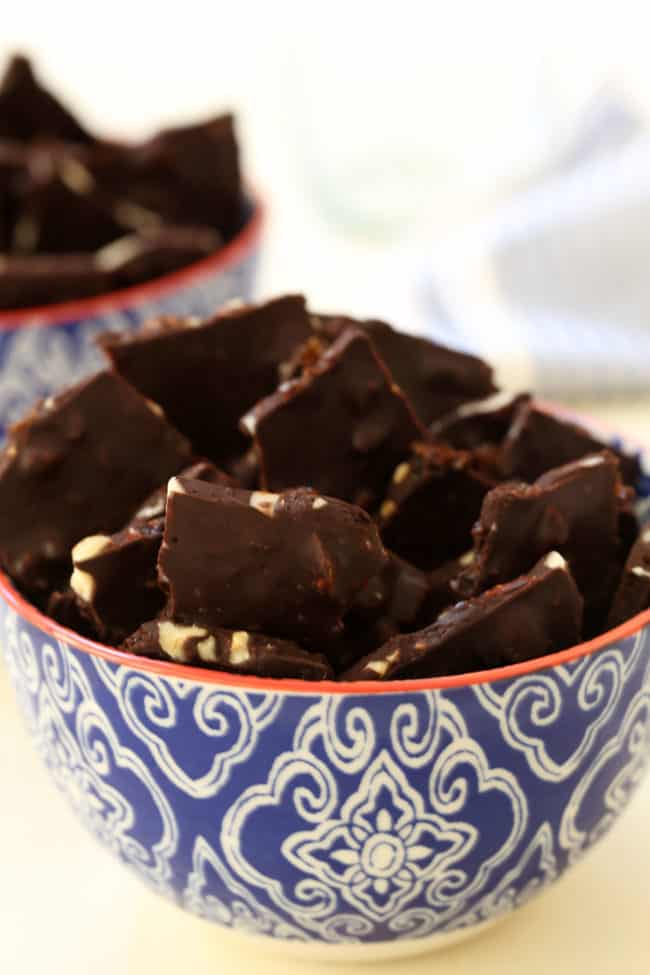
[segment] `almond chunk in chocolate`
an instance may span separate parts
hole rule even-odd
[[[146,396],[160,403],[170,420],[191,440],[196,451],[218,464],[227,462],[243,452],[249,444],[238,428],[239,418],[256,402],[274,389],[278,380],[278,367],[311,332],[303,297],[288,296],[257,306],[244,306],[226,310],[202,322],[189,319],[162,320],[157,328],[155,322],[134,335],[108,335],[99,342],[115,369]]]
[[[46,399],[10,431],[9,442],[0,459],[0,562],[18,583],[28,589],[45,590],[59,587],[70,572],[70,550],[80,539],[92,534],[109,534],[120,529],[145,497],[158,485],[187,464],[191,456],[190,444],[167,422],[157,404],[149,402],[119,377],[105,371],[54,397]]]
[[[349,504],[302,489],[276,494],[243,491],[175,477],[169,484],[164,542],[159,555],[159,577],[168,594],[166,615],[175,621],[210,626],[244,629],[294,639],[312,650],[325,645],[342,630],[342,618],[366,582],[381,571],[386,556],[374,524],[365,512]]]
[[[258,403],[242,421],[242,426],[254,436],[261,462],[262,485],[272,491],[306,484],[325,494],[341,498],[364,507],[370,507],[380,499],[394,466],[409,450],[412,443],[426,434],[401,391],[377,355],[369,338],[362,331],[349,329],[298,379],[282,385],[277,391]]]
[[[166,659],[183,664],[198,664],[223,671],[277,679],[326,680],[334,676],[327,660],[320,654],[308,652],[293,642],[243,630],[236,630],[192,624],[181,624],[168,620],[154,620],[143,624],[123,642],[121,649],[137,655]]]
[[[506,584],[500,585],[467,602],[461,602],[444,612],[431,626],[414,633],[394,637],[383,646],[341,675],[342,680],[382,680],[433,677],[466,673],[517,663],[559,651],[578,643],[581,636],[582,600],[565,561],[558,552],[550,552],[540,560],[530,573]]]
[[[457,451],[440,444],[427,444],[417,443],[412,454],[395,467],[385,498],[379,510],[378,521],[384,543],[403,558],[424,570],[430,570],[462,554],[471,546],[471,529],[480,512],[484,496],[494,485],[494,481],[474,467],[471,454],[464,451]]]

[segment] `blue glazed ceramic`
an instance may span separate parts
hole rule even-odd
[[[183,269],[138,286],[83,301],[8,312],[0,311],[0,442],[7,426],[22,417],[32,403],[93,372],[104,363],[92,341],[99,332],[133,329],[149,318],[162,314],[206,316],[232,298],[251,298],[263,217],[261,203],[250,203],[244,227],[230,243],[213,255]]]
[[[379,957],[417,951],[471,934],[509,913],[555,881],[611,828],[641,781],[650,755],[650,611],[592,642],[542,660],[466,677],[381,684],[314,684],[245,678],[132,657],[83,639],[42,616],[0,578],[0,629],[7,664],[36,746],[56,782],[90,831],[152,888],[199,916],[290,950],[333,956]]]

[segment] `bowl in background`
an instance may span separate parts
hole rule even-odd
[[[263,204],[251,196],[246,205],[246,217],[242,228],[230,242],[212,255],[176,271],[129,288],[78,301],[10,311],[0,311],[0,441],[7,426],[21,418],[34,402],[91,373],[102,365],[103,360],[94,345],[93,338],[101,332],[134,329],[147,319],[161,314],[206,316],[231,299],[251,299],[263,221]]]
[[[641,781],[650,757],[650,610],[594,640],[543,659],[460,677],[377,683],[314,683],[243,677],[132,656],[88,640],[51,621],[23,600],[7,579],[0,576],[0,634],[9,672],[38,752],[79,817],[98,839],[153,889],[203,918],[303,957],[382,959],[445,946],[492,925],[553,883],[611,828]],[[650,487],[646,476],[641,485],[646,521]]]

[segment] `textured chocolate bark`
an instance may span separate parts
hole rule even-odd
[[[0,138],[27,141],[53,139],[85,143],[91,142],[93,137],[58,99],[41,85],[35,77],[29,60],[22,56],[14,56],[10,62],[0,83]]]
[[[202,625],[240,628],[296,640],[313,650],[327,645],[342,629],[342,620],[357,595],[371,577],[379,573],[386,557],[374,524],[362,510],[335,499],[326,498],[304,489],[275,494],[248,492],[176,478],[169,485],[164,543],[159,556],[159,576],[168,593],[166,613],[170,619]]]
[[[433,625],[414,633],[394,637],[379,649],[341,675],[341,680],[382,680],[433,677],[465,673],[517,663],[559,651],[579,642],[581,634],[582,600],[564,559],[555,551],[539,561],[530,573],[504,585],[500,585],[467,602],[461,602],[444,612]]]
[[[178,624],[168,620],[154,620],[143,624],[123,642],[121,649],[138,655],[165,659],[184,664],[197,664],[215,669],[268,678],[290,678],[314,681],[332,679],[333,673],[327,659],[318,653],[309,653],[293,642],[242,630],[234,631],[225,628]]]
[[[585,429],[541,409],[531,401],[520,406],[502,446],[500,461],[502,478],[518,478],[531,483],[547,471],[580,459],[588,455],[608,448],[620,458],[622,479],[628,484],[635,485],[641,472],[638,459],[613,448],[608,444],[596,438]]]
[[[650,607],[650,528],[646,527],[629,553],[608,617],[607,623],[608,629],[617,626]]]
[[[164,597],[157,580],[156,561],[162,539],[164,523],[162,518],[142,520],[111,536],[101,535],[87,536],[72,548],[73,570],[70,581],[70,588],[76,594],[79,611],[88,621],[97,637],[107,643],[118,643],[136,628],[142,620],[156,616],[163,609]]]
[[[262,485],[270,491],[306,484],[325,494],[341,498],[368,508],[380,499],[395,464],[409,451],[411,444],[425,434],[409,404],[376,354],[369,338],[362,331],[351,329],[342,334],[301,378],[282,385],[277,391],[258,403],[242,421],[242,426],[254,436],[261,463]]]
[[[383,540],[388,547],[423,570],[430,570],[458,556],[471,547],[471,529],[480,512],[483,498],[494,482],[474,467],[471,453],[454,450],[441,444],[417,444],[413,452],[394,469],[390,485],[379,511],[378,522]]]
[[[461,404],[452,411],[430,425],[430,432],[433,439],[442,441],[458,449],[472,449],[488,444],[499,444],[505,437],[520,407],[530,401],[530,393],[514,394],[501,392],[482,399],[469,401]]]
[[[531,485],[517,484],[501,484],[486,496],[475,531],[475,559],[460,579],[459,594],[473,595],[499,583],[505,582],[530,569],[537,559],[551,548],[557,548],[568,561],[589,613],[606,611],[620,570],[619,507],[620,476],[618,458],[605,450],[548,472]]]
[[[221,465],[240,454],[249,444],[238,428],[239,418],[256,402],[275,388],[278,378],[278,366],[310,332],[309,321],[302,296],[286,296],[258,306],[245,306],[226,310],[201,323],[193,319],[163,319],[157,328],[155,322],[134,335],[108,335],[99,342],[115,369],[146,396],[161,404],[170,420],[191,440],[197,452]]]
[[[322,316],[313,316],[315,330],[326,340],[330,340],[350,326],[360,328],[371,338],[378,353],[412,405],[421,422],[426,425],[452,410],[460,403],[486,396],[495,391],[492,368],[481,359],[435,343],[427,339],[402,333],[383,322],[375,320],[359,321],[341,316]]]
[[[145,497],[164,480],[186,465],[191,455],[190,445],[165,419],[157,405],[147,401],[119,377],[105,371],[57,396],[41,401],[30,414],[10,430],[9,441],[0,461],[0,561],[13,578],[28,589],[57,589],[70,570],[70,551],[73,545],[86,535],[118,531]]]

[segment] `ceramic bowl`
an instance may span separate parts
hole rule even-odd
[[[137,328],[145,319],[162,314],[207,315],[232,298],[251,299],[263,220],[263,209],[260,202],[251,198],[246,205],[246,218],[242,229],[227,245],[214,254],[185,268],[130,288],[87,299],[31,309],[0,311],[0,441],[6,427],[20,418],[36,399],[46,396],[94,371],[103,364],[93,341],[97,333]]]
[[[498,670],[445,679],[349,684],[259,680],[132,657],[78,636],[44,617],[22,599],[7,579],[0,579],[0,632],[7,665],[38,752],[81,819],[97,838],[153,889],[201,917],[295,953],[332,958],[378,958],[424,951],[481,931],[551,885],[609,830],[641,781],[650,753],[650,610],[597,639],[546,658]]]

